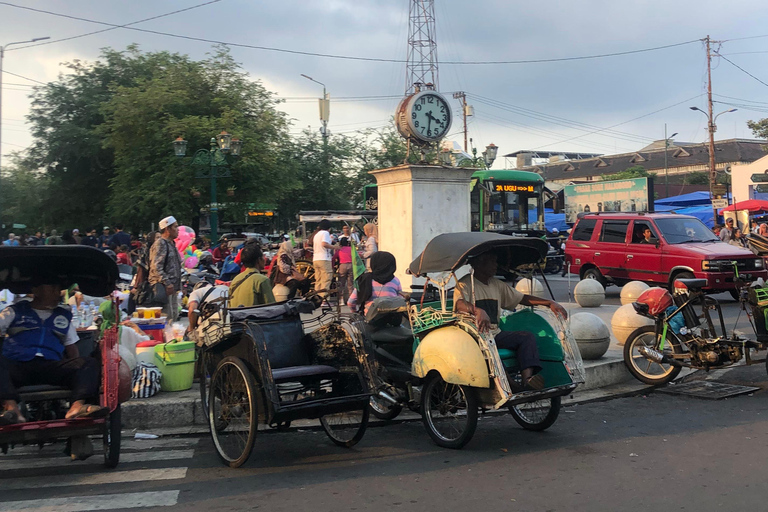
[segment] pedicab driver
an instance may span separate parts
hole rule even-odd
[[[66,415],[66,419],[104,416],[109,412],[107,408],[89,404],[87,400],[98,395],[99,381],[99,369],[96,359],[89,357],[79,357],[77,346],[78,337],[75,326],[71,324],[72,315],[70,309],[59,305],[62,287],[58,284],[49,284],[53,279],[40,278],[31,290],[35,298],[31,301],[21,301],[0,311],[0,332],[8,336],[3,343],[0,358],[0,426],[27,421],[20,413],[18,404],[19,398],[16,388],[21,386],[43,384],[69,387],[73,393],[73,401]]]
[[[542,389],[545,385],[543,377],[539,374],[541,368],[535,336],[531,333],[523,331],[500,331],[498,324],[502,309],[512,310],[520,304],[527,306],[545,306],[550,308],[554,314],[567,318],[567,311],[556,302],[529,295],[525,295],[494,277],[497,272],[497,254],[492,251],[475,256],[469,262],[474,271],[474,303],[473,305],[471,273],[460,279],[454,291],[454,311],[472,314],[481,332],[490,331],[494,336],[497,347],[516,351],[517,359],[521,368],[521,374],[524,386],[529,389]]]

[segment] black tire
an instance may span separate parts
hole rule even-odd
[[[542,431],[552,426],[557,419],[561,408],[561,396],[509,406],[510,412],[517,423],[526,430],[535,431]]]
[[[361,410],[325,415],[320,417],[320,422],[325,432],[334,444],[343,447],[349,448],[357,444],[363,437],[368,425],[369,417],[369,408],[366,407]]]
[[[670,280],[668,285],[668,289],[670,293],[674,293],[674,281],[677,279],[691,279],[696,278],[692,272],[684,271],[675,274]]]
[[[636,351],[641,347],[646,346],[658,350],[660,343],[660,335],[657,340],[654,326],[644,326],[637,329],[630,334],[625,343],[623,352],[625,365],[631,374],[643,383],[651,385],[659,385],[666,384],[675,378],[682,370],[678,367],[650,361]],[[682,350],[678,343],[672,339],[668,335],[664,345],[664,354],[681,354]]]
[[[245,463],[250,455],[254,444],[258,425],[258,399],[254,382],[251,373],[242,360],[233,356],[227,356],[219,362],[211,380],[209,395],[209,427],[217,453],[224,463],[235,469]]]
[[[209,399],[210,383],[217,366],[216,362],[220,357],[209,351],[201,351],[199,358],[199,384],[200,390],[201,406],[204,418],[207,420],[209,415],[209,410],[208,403]],[[217,429],[221,430],[226,427],[226,423],[220,418],[217,419]]]
[[[729,290],[729,292],[731,296],[735,301],[739,301],[740,299],[740,293],[739,291],[734,289],[735,290]]]
[[[438,373],[430,377],[423,386],[421,398],[421,410],[423,423],[433,441],[439,446],[454,449],[460,449],[470,441],[476,429],[478,412],[478,402],[475,390],[471,387],[446,383]]]
[[[592,279],[598,281],[602,285],[604,289],[607,287],[607,281],[598,268],[592,267],[585,270],[583,274],[582,279]]]
[[[384,399],[373,396],[370,399],[370,412],[378,419],[388,421],[395,419],[402,411],[402,405],[398,404],[394,405]]]
[[[121,439],[121,410],[119,404],[116,409],[107,416],[103,435],[104,461],[105,467],[110,468],[114,468],[118,465],[120,457]]]

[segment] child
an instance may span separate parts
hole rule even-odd
[[[131,260],[128,254],[128,247],[125,245],[121,245],[118,250],[117,255],[117,261],[116,259],[117,264],[133,265],[132,264]]]

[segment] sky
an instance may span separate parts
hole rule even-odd
[[[695,105],[706,111],[706,52],[702,39],[709,35],[724,58],[712,58],[712,78],[716,112],[739,108],[718,118],[716,140],[754,137],[745,122],[768,117],[768,11],[763,0],[734,0],[730,2],[707,0],[583,0],[569,1],[473,0],[435,0],[440,91],[450,99],[456,115],[449,139],[463,144],[459,103],[451,93],[464,90],[475,115],[469,118],[468,132],[479,152],[491,142],[500,148],[494,168],[514,167],[514,159],[506,162],[500,155],[520,150],[607,153],[633,152],[664,136],[664,129],[678,141],[701,142],[707,138],[707,116],[688,108]],[[55,80],[66,71],[63,62],[96,60],[104,46],[119,50],[134,42],[144,51],[173,51],[201,59],[213,48],[210,43],[120,28],[64,41],[57,41],[110,27],[21,8],[13,5],[119,25],[209,3],[180,13],[132,25],[137,28],[206,39],[299,52],[397,61],[381,62],[319,56],[232,46],[232,55],[252,77],[285,101],[278,106],[292,118],[291,134],[320,127],[317,102],[323,87],[302,77],[302,73],[324,83],[331,98],[330,136],[386,126],[405,92],[409,0],[130,0],[14,0],[0,3],[0,45],[49,35],[51,44],[8,47],[3,64],[2,154],[27,148],[32,141],[25,118],[28,113],[31,86]],[[482,65],[480,61],[513,61],[568,59],[555,62]],[[577,58],[669,46],[663,49],[601,58]]]

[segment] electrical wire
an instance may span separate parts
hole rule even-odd
[[[713,95],[718,97],[750,103],[762,105],[768,105],[768,102],[764,102],[760,101],[750,100],[723,95],[715,93]]]
[[[767,83],[750,73],[733,62],[726,57],[721,54],[717,53],[714,53],[735,67],[740,70],[754,79],[767,87],[768,87],[768,83]]]
[[[365,57],[292,50],[281,48],[230,42],[147,29],[143,29],[127,25],[119,25],[51,11],[18,5],[8,2],[0,1],[0,5],[2,5],[85,22],[164,36],[215,44],[220,44],[228,46],[253,49],[299,55],[328,58],[372,62],[405,63],[407,60],[370,57]],[[543,59],[484,61],[442,61],[441,65],[477,65],[524,64],[560,62],[593,59],[620,56],[662,50],[701,42],[700,38],[671,44],[641,49],[592,55]],[[35,45],[13,48],[16,50]]]
[[[5,70],[3,70],[3,74],[4,73],[20,78],[34,82],[42,85],[46,85],[46,83],[21,75]]]

